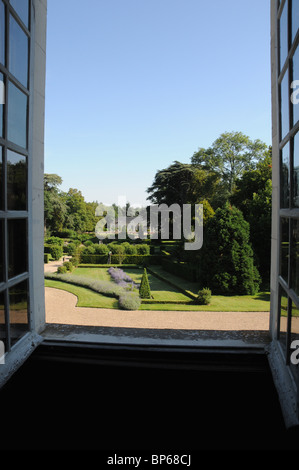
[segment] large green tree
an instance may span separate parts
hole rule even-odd
[[[44,174],[44,220],[45,234],[47,231],[54,232],[62,230],[67,216],[67,206],[65,202],[61,196],[61,192],[59,191],[59,187],[62,183],[62,179],[59,175],[55,174]]]
[[[272,207],[272,151],[270,146],[262,160],[256,164],[256,169],[245,172],[241,178],[237,181],[235,191],[230,201],[239,208],[250,225],[250,238],[256,258],[257,266],[265,284],[269,283],[270,273],[271,245],[271,229]]]
[[[258,291],[260,284],[260,276],[254,261],[253,251],[250,244],[250,232],[249,223],[245,221],[241,211],[235,207],[227,203],[224,208],[218,208],[212,218],[209,218],[204,229],[204,236],[203,245],[200,255],[200,278],[202,285],[211,288],[214,293],[223,294],[253,294]]]
[[[211,147],[207,149],[201,148],[192,156],[191,161],[194,165],[199,165],[208,170],[213,171],[220,175],[230,194],[233,192],[237,179],[241,177],[244,172],[255,168],[257,162],[261,160],[267,148],[266,144],[259,139],[253,140],[241,132],[225,132],[218,137],[214,142]]]

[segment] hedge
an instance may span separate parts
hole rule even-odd
[[[122,260],[122,263],[119,263],[119,255],[112,254],[111,259],[111,264],[132,264],[141,265],[145,264],[152,265],[157,265],[161,264],[161,255],[125,255]],[[107,264],[108,259],[108,255],[96,255],[90,254],[86,255],[82,254],[81,257],[81,264]]]
[[[161,263],[164,270],[178,276],[183,278],[192,282],[196,282],[197,280],[196,268],[189,263],[179,262],[162,258],[162,259]]]

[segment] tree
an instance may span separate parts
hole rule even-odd
[[[62,230],[67,216],[67,207],[64,201],[58,188],[59,185],[62,184],[62,178],[56,174],[44,174],[44,222],[45,232],[49,230],[53,232]]]
[[[86,230],[87,219],[87,215],[86,204],[84,198],[80,190],[74,188],[70,188],[68,192],[64,194],[64,199],[66,204],[68,208],[68,220],[67,222],[68,228],[72,229],[78,232],[82,232]]]
[[[141,299],[149,299],[151,298],[151,294],[150,287],[148,279],[147,272],[146,268],[144,268],[144,272],[142,277],[140,286],[139,290],[139,294]]]
[[[250,225],[250,239],[256,258],[256,262],[260,273],[265,283],[269,284],[270,274],[271,244],[272,195],[272,150],[270,146],[263,159],[257,164],[255,170],[245,172],[242,177],[237,181],[235,191],[230,201],[241,210],[245,219]]]
[[[170,206],[175,203],[181,205],[190,203],[190,195],[192,192],[192,188],[194,181],[194,175],[195,167],[190,164],[186,164],[176,161],[166,169],[160,170],[156,173],[153,184],[147,189],[147,193],[151,194],[146,198],[154,204],[166,204]]]
[[[205,228],[203,245],[200,256],[200,260],[201,280],[202,284],[207,286],[214,292],[220,294],[253,294],[258,291],[260,284],[260,275],[254,263],[253,251],[250,244],[249,239],[250,234],[249,223],[245,221],[241,211],[235,207],[227,203],[224,208],[218,208],[215,213],[214,217],[208,219]]]
[[[263,156],[267,148],[266,144],[258,139],[253,141],[247,136],[240,132],[225,132],[218,137],[214,142],[211,147],[207,149],[201,148],[192,156],[191,162],[208,170],[218,173],[226,184],[230,194],[232,194],[237,179],[246,171],[254,169],[257,163]]]

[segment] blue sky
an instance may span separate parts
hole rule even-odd
[[[252,139],[259,139],[271,145],[270,46],[270,0],[85,0],[48,0],[48,6],[45,154],[45,173],[58,173],[63,179],[62,190],[67,191],[70,187],[80,189],[86,201],[95,201],[111,204],[123,195],[133,205],[146,204],[146,190],[151,184],[157,171],[167,167],[174,161],[188,162],[198,147],[209,147],[220,134],[227,131],[241,131]]]

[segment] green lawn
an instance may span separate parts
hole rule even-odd
[[[190,303],[191,299],[185,295],[178,289],[148,272],[148,276],[152,294],[155,300],[172,301],[185,301],[189,304],[175,304],[171,303],[155,304],[142,304],[139,310],[163,310],[186,311],[269,311],[270,305],[270,296],[268,292],[262,293],[252,296],[222,296],[212,295],[211,303],[207,306],[197,305]],[[118,303],[117,299],[110,298],[92,291],[86,288],[65,283],[46,279],[44,284],[49,287],[53,287],[62,289],[72,293],[77,296],[78,300],[77,306],[86,307],[113,308],[118,308]],[[196,293],[198,289],[197,284],[181,279],[162,270],[161,267],[155,266],[150,269],[170,281],[174,284],[191,292]],[[110,280],[110,276],[107,271],[107,268],[91,268],[79,267],[74,270],[73,274],[80,276],[86,276],[101,280]],[[142,276],[143,270],[136,268],[124,269],[135,282],[140,282]]]
[[[76,295],[78,300],[76,306],[80,307],[111,308],[118,308],[118,300],[114,298],[108,297],[101,294],[95,292],[89,289],[78,286],[64,282],[45,279],[45,287],[50,287],[59,289],[64,290],[73,294]]]

